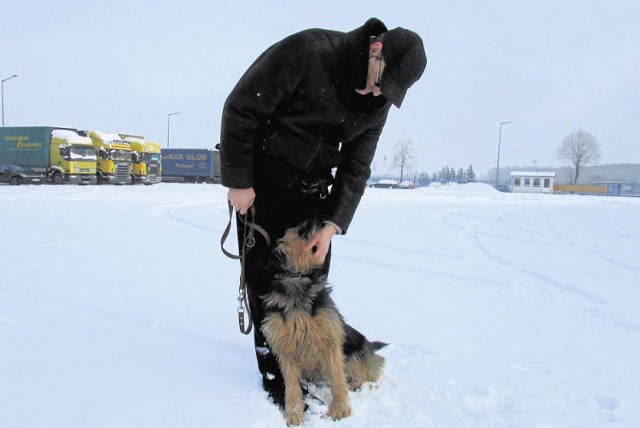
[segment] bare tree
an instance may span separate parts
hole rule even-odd
[[[557,156],[558,160],[565,160],[569,162],[574,170],[572,184],[577,183],[580,174],[585,166],[590,163],[597,163],[601,155],[601,150],[600,145],[595,137],[591,134],[582,129],[578,129],[577,131],[566,136],[563,141],[557,152]]]
[[[414,166],[416,157],[415,152],[415,146],[412,139],[400,139],[394,146],[392,167],[395,169],[400,169],[400,181],[404,181],[404,172],[408,170]]]

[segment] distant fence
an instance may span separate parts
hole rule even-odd
[[[640,196],[640,183],[609,183],[607,187],[611,187],[612,195],[616,195],[617,190],[617,195],[622,196]]]
[[[555,184],[553,189],[555,193],[583,194],[607,195],[607,186],[603,185],[579,185],[559,184]]]
[[[583,185],[554,184],[554,193],[582,194],[587,195],[625,196],[633,196],[640,197],[640,183],[601,183],[597,184]]]

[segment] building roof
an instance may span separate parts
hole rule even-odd
[[[509,175],[513,176],[530,177],[555,177],[556,173],[555,172],[533,171],[514,171]]]

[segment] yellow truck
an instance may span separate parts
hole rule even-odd
[[[77,184],[94,184],[96,180],[96,156],[90,139],[79,135],[75,129],[43,126],[35,127],[0,127],[0,162],[26,166],[45,175],[46,181],[56,184],[70,183]]]
[[[120,134],[121,138],[125,141],[129,143],[132,153],[131,184],[136,184],[141,183],[149,185],[161,182],[161,148],[159,144],[155,142],[146,139],[142,136],[124,134]]]
[[[129,143],[123,140],[119,134],[103,132],[91,130],[79,131],[80,134],[89,138],[93,144],[93,148],[97,157],[97,166],[96,170],[97,184],[109,183],[114,184],[127,184],[131,182],[132,151]]]

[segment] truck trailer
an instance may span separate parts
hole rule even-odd
[[[219,183],[221,178],[220,165],[220,156],[219,151],[200,149],[161,149],[162,175],[162,182],[169,182],[210,183]]]
[[[0,127],[0,162],[5,163],[26,166],[44,174],[46,181],[56,184],[70,183],[75,184],[94,184],[96,180],[96,156],[90,139],[79,135],[76,129],[44,126],[36,127]]]

